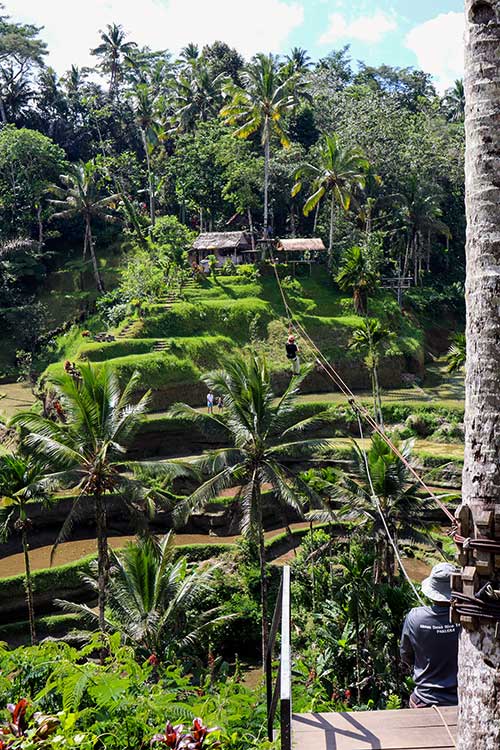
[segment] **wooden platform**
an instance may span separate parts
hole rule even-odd
[[[436,710],[428,709],[375,711],[317,714],[294,714],[292,719],[293,750],[453,750],[453,745],[448,732]],[[441,707],[440,711],[454,738],[456,737],[457,707]]]

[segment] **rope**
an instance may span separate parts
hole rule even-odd
[[[273,269],[284,306],[291,325],[295,327],[302,335],[315,355],[317,363],[326,374],[341,391],[357,414],[361,415],[401,461],[406,468],[447,517],[452,524],[452,528],[456,529],[456,518],[428,486],[422,478],[406,459],[385,432],[376,422],[363,404],[358,401],[352,391],[321,351],[298,320],[294,317],[281,284],[276,264],[272,262]]]
[[[448,725],[440,709],[434,703],[432,707],[437,712],[450,738],[452,745],[452,747],[456,748],[456,744],[454,738]]]
[[[371,498],[377,510],[382,522],[387,537],[393,549],[400,568],[412,590],[416,598],[423,607],[425,603],[417,590],[413,582],[410,578],[403,563],[399,550],[395,541],[391,534],[374,487],[366,452],[361,446],[361,450],[363,457],[366,471],[370,488]],[[361,440],[364,439],[361,419],[359,414],[357,414],[358,425],[360,433]]]

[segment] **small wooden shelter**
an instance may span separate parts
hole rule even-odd
[[[292,265],[294,272],[297,264],[304,264],[309,266],[309,274],[311,271],[311,266],[323,260],[323,254],[326,253],[326,248],[321,238],[291,238],[285,239],[277,240],[275,245],[277,258],[282,261]]]
[[[229,259],[236,265],[253,261],[253,251],[251,235],[244,231],[235,231],[233,232],[213,232],[201,233],[194,242],[189,252],[189,262],[201,263],[210,255],[214,255],[217,261],[217,265],[221,266]]]

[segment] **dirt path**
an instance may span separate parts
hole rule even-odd
[[[16,412],[28,409],[32,406],[35,401],[29,385],[25,383],[8,383],[6,384],[0,384],[0,414],[10,419]]]

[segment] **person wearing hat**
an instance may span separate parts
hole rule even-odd
[[[410,708],[422,708],[434,705],[457,705],[458,642],[460,626],[450,623],[451,575],[458,570],[449,563],[439,563],[433,567],[431,573],[421,584],[422,592],[431,602],[431,606],[422,606],[412,609],[406,617],[403,627],[400,650],[402,661],[413,669],[415,686],[409,702]]]
[[[295,335],[290,334],[287,341],[286,346],[286,356],[290,361],[292,365],[292,370],[294,374],[300,374],[300,361],[298,355],[299,348],[295,342]]]

